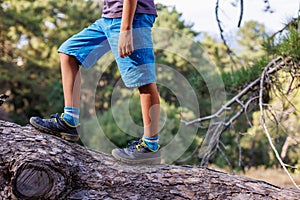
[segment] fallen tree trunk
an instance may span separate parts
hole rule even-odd
[[[262,181],[256,180],[195,166],[176,166],[166,165],[144,166],[131,166],[120,163],[113,159],[111,155],[93,151],[82,146],[64,141],[56,137],[41,133],[30,126],[20,126],[11,122],[0,121],[0,199],[300,199],[300,191],[278,187]]]

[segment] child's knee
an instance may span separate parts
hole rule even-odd
[[[73,59],[72,56],[73,58],[73,56],[63,53],[59,52],[59,56],[61,61],[69,61]]]
[[[59,52],[59,55],[61,63],[67,63],[79,65],[79,63],[76,57],[74,57],[74,56]]]
[[[157,90],[156,83],[154,82],[152,83],[151,83],[141,86],[138,88],[141,93],[150,91]]]

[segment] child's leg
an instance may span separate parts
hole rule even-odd
[[[64,114],[60,115],[59,114],[51,115],[51,119],[45,119],[38,117],[30,117],[30,123],[36,128],[45,132],[59,136],[64,139],[70,141],[75,142],[79,140],[79,135],[77,129],[79,122],[79,116],[80,94],[80,74],[79,67],[77,59],[73,56],[67,55],[68,54],[59,53],[61,64],[62,81],[63,85],[64,97],[65,103]]]
[[[156,83],[151,83],[146,85],[145,85],[138,88],[140,93],[140,98],[141,102],[142,112],[144,127],[144,135],[145,137],[150,138],[154,137],[158,135],[158,130],[160,114],[160,105],[159,94],[157,88]]]
[[[152,37],[152,33],[151,29],[155,20],[156,15],[136,14],[133,21],[133,31],[132,31],[134,46],[134,50],[131,55],[123,58],[119,56],[117,39],[116,41],[114,37],[108,37],[109,42],[113,53],[115,57],[123,80],[125,85],[130,88],[134,88],[138,87],[140,94],[142,112],[144,127],[144,134],[143,138],[136,141],[130,141],[128,148],[116,148],[112,150],[112,154],[117,160],[131,164],[159,164],[161,161],[161,151],[158,144],[158,135],[159,127],[160,107],[159,94],[156,86],[155,59]],[[119,28],[121,23],[116,19],[112,24],[110,30],[115,30]]]
[[[79,65],[80,65],[87,69],[93,66],[101,56],[105,54],[110,48],[105,34],[102,28],[107,26],[106,23],[110,23],[110,21],[106,22],[104,19],[100,19],[77,34],[74,35],[64,42],[58,49],[61,63],[61,70],[65,104],[64,113],[52,115],[50,119],[44,119],[40,117],[30,117],[30,123],[35,127],[50,134],[58,135],[67,140],[75,141],[79,139],[79,134],[77,130],[79,126],[80,100],[80,87],[81,77],[79,69]]]
[[[144,135],[142,140],[134,141],[130,144],[128,148],[116,148],[112,150],[112,154],[116,159],[126,163],[133,164],[161,164],[161,152],[158,143],[158,134],[160,111],[160,107],[159,94],[155,83],[151,83],[146,85],[139,87],[140,96],[144,126]]]
[[[152,83],[139,87],[142,112],[144,127],[144,133],[143,140],[150,150],[154,151],[158,150],[159,147],[158,142],[158,131],[159,125],[160,111],[160,107],[159,94],[157,88],[156,83]]]
[[[62,82],[63,86],[64,97],[65,107],[69,106],[70,107],[74,107],[79,108],[80,106],[80,90],[81,76],[77,59],[73,56],[68,55],[63,53],[59,53],[61,65]]]
[[[81,74],[79,68],[78,60],[73,56],[62,53],[59,53],[61,66],[62,82],[63,86],[64,100],[65,104],[63,117],[66,122],[70,125],[72,126],[76,126],[79,124],[80,102],[80,92],[81,78]]]

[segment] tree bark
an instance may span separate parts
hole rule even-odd
[[[132,166],[117,162],[111,155],[97,152],[74,143],[70,143],[59,138],[39,132],[29,125],[23,126],[0,120],[0,199],[223,199],[300,199],[300,191],[296,190],[283,188],[264,182],[196,166],[173,166],[164,164],[152,166]]]

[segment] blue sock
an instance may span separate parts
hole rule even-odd
[[[63,118],[69,125],[73,126],[77,126],[79,123],[79,118],[80,110],[79,108],[71,107],[65,107],[64,110]]]
[[[159,148],[158,141],[159,143],[159,137],[158,135],[150,138],[143,136],[142,140],[143,138],[143,140],[146,144],[150,150],[155,151]]]

